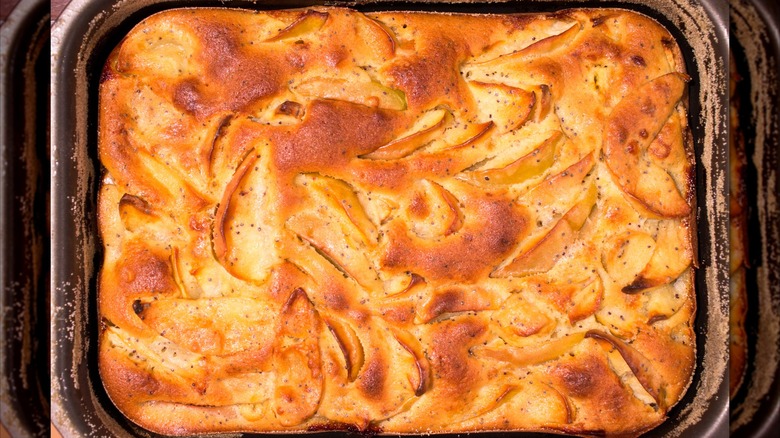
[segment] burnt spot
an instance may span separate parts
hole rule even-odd
[[[304,116],[304,108],[300,103],[292,101],[285,101],[276,109],[276,113],[279,114],[288,115],[300,119]]]
[[[637,66],[646,67],[646,62],[644,58],[642,56],[638,55],[634,55],[630,57],[631,62]]]
[[[594,17],[591,19],[592,25],[592,27],[597,27],[604,23],[605,21],[608,17],[603,15],[599,15],[601,16]]]
[[[135,314],[140,316],[143,320],[143,313],[150,307],[150,303],[146,303],[142,302],[139,298],[133,302],[132,307]]]
[[[119,205],[120,211],[127,207],[131,207],[146,215],[150,215],[154,212],[151,206],[147,201],[140,197],[125,193],[119,201]]]

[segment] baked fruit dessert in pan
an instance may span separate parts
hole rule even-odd
[[[179,9],[155,14],[134,28],[108,58],[100,84],[99,155],[105,169],[99,194],[99,226],[104,250],[98,292],[100,320],[99,371],[109,396],[121,411],[144,428],[168,434],[232,431],[302,431],[327,427],[393,432],[515,430],[636,435],[661,423],[687,387],[695,364],[693,262],[693,158],[686,111],[686,77],[680,51],[667,31],[648,17],[619,9],[569,10],[551,14],[486,15],[398,12],[363,14],[344,8],[266,11]]]

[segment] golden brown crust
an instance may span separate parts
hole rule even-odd
[[[390,12],[364,15],[347,9],[319,9],[257,12],[216,9],[180,9],[156,14],[135,27],[110,57],[100,87],[99,154],[106,171],[99,194],[99,225],[105,253],[99,280],[99,370],[112,401],[135,423],[164,434],[241,431],[295,431],[336,427],[393,432],[516,430],[634,436],[659,424],[687,387],[695,361],[693,278],[693,161],[685,105],[686,81],[680,53],[667,31],[646,17],[622,10],[576,10],[534,15],[463,15]]]

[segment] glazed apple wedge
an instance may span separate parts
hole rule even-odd
[[[679,73],[670,73],[646,82],[620,101],[612,111],[606,122],[604,138],[604,153],[607,166],[621,188],[630,200],[635,201],[645,210],[654,215],[671,218],[688,216],[691,210],[672,177],[664,170],[647,157],[647,150],[677,106],[684,93],[687,76]]]
[[[377,149],[370,153],[363,155],[362,158],[377,160],[391,160],[406,157],[433,140],[443,132],[451,115],[449,111],[445,109],[434,109],[423,114],[410,130],[399,138]]]
[[[390,88],[372,80],[335,78],[329,77],[310,77],[291,87],[293,92],[309,98],[320,98],[346,101],[374,108],[379,108],[400,111],[406,109],[406,99],[402,91]]]
[[[468,84],[481,112],[486,113],[495,124],[499,133],[511,131],[519,127],[528,120],[537,98],[533,92],[503,84],[474,81]]]
[[[326,326],[335,338],[344,356],[345,364],[348,380],[351,382],[357,378],[358,374],[363,366],[365,358],[363,346],[354,330],[346,323],[332,317],[326,317],[325,322]]]
[[[267,42],[275,42],[293,38],[298,38],[302,36],[316,31],[323,27],[330,15],[326,12],[308,10],[287,27],[283,29],[275,36],[268,39]]]
[[[690,265],[692,261],[692,251],[682,244],[685,230],[677,221],[659,221],[658,232],[652,257],[644,268],[631,283],[623,288],[623,292],[631,293],[670,283],[679,277]]]
[[[322,395],[323,375],[321,368],[322,361],[319,345],[319,333],[322,329],[322,322],[316,310],[303,289],[298,288],[291,295],[281,311],[282,318],[278,326],[274,351],[274,367],[276,371],[276,386],[274,394],[274,412],[282,425],[287,426],[298,424],[313,415],[318,409]]]
[[[472,171],[465,174],[465,178],[474,183],[479,184],[518,184],[540,175],[553,164],[556,149],[566,140],[561,131],[556,131],[540,145],[529,153],[509,164],[503,167]]]
[[[597,196],[596,186],[592,184],[581,199],[542,237],[528,249],[524,251],[508,264],[496,270],[492,275],[497,277],[522,276],[549,271],[566,252],[569,247],[574,243],[578,231],[583,225],[595,204]]]

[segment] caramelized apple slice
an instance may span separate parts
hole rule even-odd
[[[667,406],[665,398],[665,385],[661,377],[655,370],[651,362],[638,351],[636,349],[610,334],[599,330],[589,330],[585,336],[607,342],[619,352],[644,389],[656,400],[660,409],[665,410]]]
[[[227,246],[225,236],[225,221],[234,193],[247,172],[254,164],[258,158],[256,154],[250,152],[243,161],[236,171],[233,177],[226,187],[221,201],[217,209],[214,220],[213,230],[213,249],[218,260],[224,261],[227,251]]]
[[[561,213],[569,210],[574,203],[582,196],[584,190],[590,190],[583,183],[593,167],[595,162],[592,152],[577,162],[556,175],[550,176],[524,196],[525,202],[533,208],[536,214],[536,220],[549,225]]]
[[[161,162],[144,150],[138,150],[134,155],[141,165],[140,174],[150,176],[146,178],[145,183],[155,188],[155,195],[160,196],[166,204],[167,209],[175,214],[185,211],[197,211],[207,205],[206,197],[194,188],[183,175]]]
[[[585,332],[571,334],[539,344],[535,344],[523,347],[517,347],[500,343],[495,343],[473,347],[474,354],[480,357],[480,355],[504,362],[509,362],[518,366],[525,366],[536,365],[551,360],[555,359],[566,353],[585,338]]]
[[[366,51],[377,53],[378,57],[368,56],[364,56],[359,59],[371,60],[377,58],[378,64],[389,59],[395,54],[397,43],[394,33],[386,27],[383,23],[359,13],[356,23],[357,43],[353,48],[358,47],[365,48]]]
[[[434,291],[429,299],[422,304],[415,319],[415,323],[421,324],[429,322],[444,314],[471,311],[478,311],[492,309],[497,306],[496,298],[493,294],[486,290],[478,287],[473,287],[466,289],[459,287],[453,287],[440,290]]]
[[[142,198],[126,193],[120,199],[118,207],[121,219],[125,229],[132,232],[150,222],[157,222],[159,219],[158,215],[154,212],[150,204]]]
[[[523,252],[507,265],[495,271],[493,275],[498,277],[515,276],[521,276],[549,271],[566,252],[569,247],[574,243],[577,232],[583,225],[590,213],[596,201],[597,193],[595,185],[591,184],[581,200],[576,203],[556,224],[548,233],[527,250]]]
[[[476,66],[483,68],[489,68],[504,64],[508,62],[521,62],[535,57],[544,56],[549,56],[555,51],[565,47],[573,41],[582,28],[581,23],[576,23],[566,30],[559,34],[551,36],[535,42],[520,50],[508,54],[502,55],[496,58],[474,64]]]
[[[547,312],[532,302],[524,298],[521,293],[514,293],[502,303],[499,309],[491,315],[491,320],[498,324],[500,330],[509,337],[513,337],[518,336],[522,338],[538,334],[540,335],[550,333],[556,326],[556,321],[548,316]]]
[[[517,184],[540,175],[552,165],[554,161],[555,152],[559,145],[566,139],[561,132],[556,131],[552,136],[545,140],[542,144],[526,155],[504,167],[474,171],[467,174],[468,179],[476,183],[482,183],[485,181],[494,184]]]
[[[452,114],[446,109],[434,109],[423,114],[410,131],[411,133],[402,134],[400,138],[389,143],[362,157],[377,160],[390,160],[402,158],[409,155],[434,139],[440,135]]]
[[[303,174],[298,177],[298,184],[303,184],[312,188],[326,196],[330,204],[338,207],[355,226],[363,237],[366,243],[371,244],[375,243],[377,238],[377,228],[369,218],[358,197],[352,187],[344,181],[314,174]]]
[[[294,92],[306,97],[330,99],[346,101],[374,108],[380,108],[399,111],[407,109],[406,97],[402,91],[390,88],[374,81],[350,80],[340,78],[322,77],[311,77],[292,87]]]
[[[347,375],[349,382],[354,381],[363,365],[365,357],[362,344],[355,332],[348,324],[341,322],[334,318],[326,318],[325,322],[329,330],[335,338],[344,356]]]
[[[552,94],[548,85],[542,84],[539,87],[538,95],[535,100],[533,115],[533,119],[535,122],[539,122],[545,119],[550,113],[552,109]]]
[[[588,190],[584,193],[582,198],[566,213],[562,219],[568,221],[573,230],[579,230],[584,224],[587,219],[590,215],[597,201],[598,195],[598,190],[594,181],[589,184]]]
[[[364,243],[345,230],[354,229],[348,219],[338,217],[326,208],[320,210],[310,211],[303,211],[288,219],[286,223],[287,227],[315,249],[319,255],[324,258],[346,276],[353,279],[359,284],[369,290],[381,290],[381,284],[366,254]]]
[[[487,137],[487,135],[495,126],[494,122],[490,121],[484,123],[471,125],[468,128],[465,135],[464,134],[465,139],[454,145],[450,146],[445,149],[447,151],[451,151],[463,149],[474,145],[479,141]]]
[[[329,13],[310,10],[308,10],[288,26],[280,31],[277,35],[265,41],[274,42],[292,38],[298,38],[306,34],[314,32],[323,27],[329,17]]]
[[[536,100],[535,93],[503,84],[497,84],[474,81],[469,84],[481,114],[488,114],[490,118],[496,125],[498,132],[503,133],[516,129],[528,120]]]
[[[421,276],[415,273],[409,273],[409,282],[404,288],[397,292],[391,294],[386,297],[389,300],[403,299],[410,295],[418,286],[422,286],[426,284],[425,279]]]
[[[451,235],[460,230],[463,225],[464,218],[457,198],[445,188],[436,182],[423,180],[419,183],[422,189],[414,193],[408,209],[412,224],[411,229],[418,236],[425,239],[434,239]]]
[[[663,217],[683,217],[690,214],[690,207],[683,197],[671,176],[646,156],[648,147],[672,114],[685,91],[686,76],[678,73],[669,73],[647,82],[622,99],[611,112],[606,123],[604,139],[604,151],[606,164],[622,189],[629,197],[651,213]]]
[[[590,282],[571,297],[572,304],[567,313],[570,322],[573,326],[577,322],[586,318],[594,314],[599,308],[603,298],[604,288],[600,277],[596,276]]]
[[[533,246],[528,250],[517,257],[510,263],[494,272],[493,276],[498,277],[522,276],[549,271],[558,261],[564,255],[566,248],[574,242],[575,233],[568,221],[560,220],[556,225]]]
[[[685,245],[688,230],[677,221],[660,221],[654,252],[648,263],[631,284],[624,287],[622,291],[630,293],[672,282],[676,279],[690,266],[692,259],[692,251]]]
[[[614,282],[621,286],[630,284],[648,263],[654,251],[656,244],[652,237],[648,234],[643,232],[630,230],[612,237],[606,243],[606,249],[602,257],[602,260],[607,272]],[[631,290],[624,290],[624,292],[631,292]]]
[[[656,322],[669,319],[681,309],[687,299],[687,295],[677,290],[674,285],[667,285],[655,288],[646,292],[648,296],[647,306],[647,323],[652,324]]]
[[[431,375],[431,368],[430,363],[426,357],[421,343],[409,332],[399,329],[392,329],[394,337],[399,344],[414,358],[417,369],[417,381],[411,383],[415,389],[415,394],[418,398],[425,393],[430,385]]]
[[[315,414],[320,403],[323,386],[323,377],[319,345],[319,334],[321,330],[321,323],[318,314],[303,289],[299,288],[293,292],[281,311],[273,352],[274,358],[275,379],[274,404],[273,410],[281,424],[285,426],[294,426],[300,424]]]

